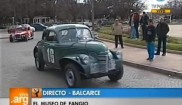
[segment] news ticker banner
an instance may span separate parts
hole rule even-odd
[[[147,99],[145,98],[131,98],[133,99],[126,98],[122,99],[124,98],[62,98],[64,99],[58,98],[50,98],[52,99],[46,98],[41,99],[39,98],[33,98],[30,105],[177,105],[181,105],[182,101],[182,99],[178,99],[158,98]],[[9,99],[7,98],[0,98],[0,105],[10,105],[9,103]],[[13,104],[16,105],[28,105],[30,104]]]
[[[126,99],[128,98],[133,99],[137,98],[140,99],[153,98],[151,99],[158,98],[162,99],[164,98],[168,98],[172,99],[177,98],[182,100],[182,88],[169,88],[171,89],[163,88],[164,89],[157,88],[159,89],[152,88],[146,89],[148,88],[112,88],[108,89],[104,88],[73,88],[71,89],[59,88],[12,88],[11,87],[10,92],[9,101],[10,105],[103,105],[100,103],[104,103],[108,100],[119,99]],[[95,104],[96,101],[93,100],[97,99],[99,104]],[[98,101],[103,99],[103,102]],[[118,103],[118,105],[122,105],[120,104]],[[74,100],[79,100],[77,101]]]

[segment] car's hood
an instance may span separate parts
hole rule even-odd
[[[91,52],[95,52],[95,53],[100,55],[101,54],[106,54],[108,50],[108,48],[104,43],[97,41],[88,41],[90,42],[86,42],[86,47],[87,51]]]
[[[72,53],[76,54],[77,52],[77,54],[86,53],[86,52],[91,53],[91,52],[96,54],[99,55],[104,55],[108,53],[108,47],[103,43],[99,41],[94,41],[94,40],[92,41],[83,41],[77,42],[63,43],[61,44],[62,48],[66,48],[64,50],[64,52],[67,48],[68,52],[68,53]]]
[[[22,34],[26,34],[26,31],[17,31],[13,33],[13,35]]]

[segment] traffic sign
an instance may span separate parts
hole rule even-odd
[[[151,12],[153,14],[162,14],[160,15],[165,14],[171,14],[171,9],[152,9]]]

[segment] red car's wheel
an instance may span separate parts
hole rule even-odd
[[[10,42],[14,42],[14,38],[11,36],[10,35],[9,40]]]
[[[26,36],[25,39],[25,41],[28,41],[28,36]]]
[[[31,38],[34,39],[34,32],[31,33]]]

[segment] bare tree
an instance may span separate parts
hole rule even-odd
[[[83,3],[78,3],[77,0],[0,0],[0,24],[9,22],[12,22],[12,17],[15,17],[16,21],[22,22],[21,21],[22,19],[27,17],[31,19],[31,20],[36,16],[47,16],[52,18],[53,19],[59,19],[63,21],[68,21],[70,20],[75,21],[78,19],[91,19],[91,4],[90,0],[85,0],[85,2]],[[131,9],[138,11],[142,10],[144,6],[144,4],[139,0],[94,0],[95,18],[113,17],[114,18],[118,16],[118,17],[125,18],[127,17]],[[181,0],[176,0],[179,1]]]
[[[167,8],[171,8],[172,10],[172,14],[174,18],[179,18],[177,19],[182,18],[182,0],[171,0],[173,1],[169,1],[165,6]]]

